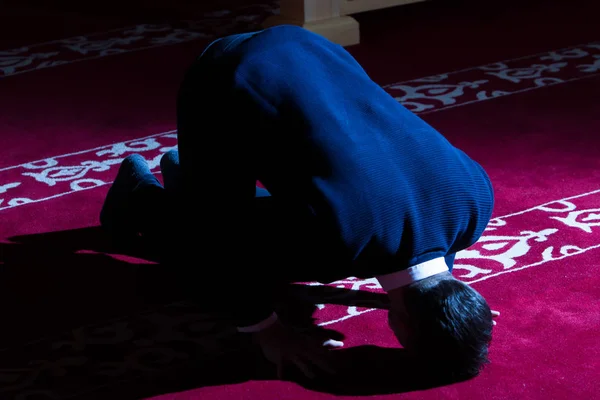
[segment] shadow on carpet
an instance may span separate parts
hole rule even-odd
[[[3,273],[2,320],[6,322],[1,347],[9,346],[0,353],[0,397],[6,395],[15,397],[42,392],[52,393],[55,398],[119,394],[128,398],[140,398],[210,386],[234,384],[254,380],[276,380],[276,372],[247,337],[237,334],[224,318],[209,313],[197,305],[182,301],[160,265],[141,261],[148,258],[141,247],[126,254],[117,251],[97,227],[69,231],[14,237],[0,244],[0,263]],[[310,381],[291,371],[286,378],[310,390],[341,395],[369,395],[399,393],[432,388],[453,383],[442,377],[436,377],[418,370],[403,349],[359,346],[332,351],[333,362],[339,369],[335,376],[324,376]],[[297,329],[310,332],[318,337],[344,340],[341,333],[316,325],[313,315],[317,304],[339,304],[366,307],[387,308],[384,294],[320,286],[296,285],[283,288],[277,311],[281,318]],[[18,345],[14,338],[26,338],[33,333],[45,339]]]

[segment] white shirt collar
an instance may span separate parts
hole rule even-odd
[[[443,257],[439,257],[423,263],[416,265],[405,270],[400,271],[384,275],[378,276],[376,278],[384,291],[388,292],[391,290],[408,285],[412,283],[432,276],[443,272],[450,271]]]

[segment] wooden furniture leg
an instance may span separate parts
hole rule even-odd
[[[368,11],[420,2],[425,0],[280,0],[280,15],[269,18],[264,24],[265,28],[277,25],[288,24],[301,26],[313,32],[317,33],[342,46],[348,46],[360,43],[359,24],[351,15]]]
[[[263,25],[265,28],[278,25],[287,24],[300,26],[310,31],[321,35],[334,42],[343,46],[350,46],[360,43],[359,25],[357,21],[349,15],[345,15],[342,11],[344,0],[280,0],[280,15],[268,18]]]

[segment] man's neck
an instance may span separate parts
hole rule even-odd
[[[424,289],[438,284],[442,280],[455,279],[449,271],[445,271],[431,276],[422,280],[403,286],[392,289],[387,291],[390,304],[390,310],[392,310],[399,315],[406,316],[407,312],[405,302],[405,294],[407,290],[413,289],[417,285]]]

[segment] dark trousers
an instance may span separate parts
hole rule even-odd
[[[271,154],[281,154],[282,149],[271,149],[272,143],[261,134],[268,129],[259,109],[253,109],[246,102],[239,104],[241,97],[228,92],[229,82],[218,82],[225,75],[212,70],[216,63],[204,64],[201,58],[187,73],[182,83],[177,101],[178,143],[181,173],[181,185],[178,210],[185,212],[180,217],[185,232],[196,232],[186,238],[186,247],[201,251],[204,259],[217,260],[219,264],[237,272],[238,279],[251,279],[248,264],[257,273],[257,268],[269,270],[269,275],[285,274],[292,269],[303,269],[302,263],[313,259],[320,250],[321,243],[311,222],[309,211],[282,199],[276,194],[272,197],[256,197],[256,181],[263,178],[260,173],[273,170],[273,166],[265,165]]]

